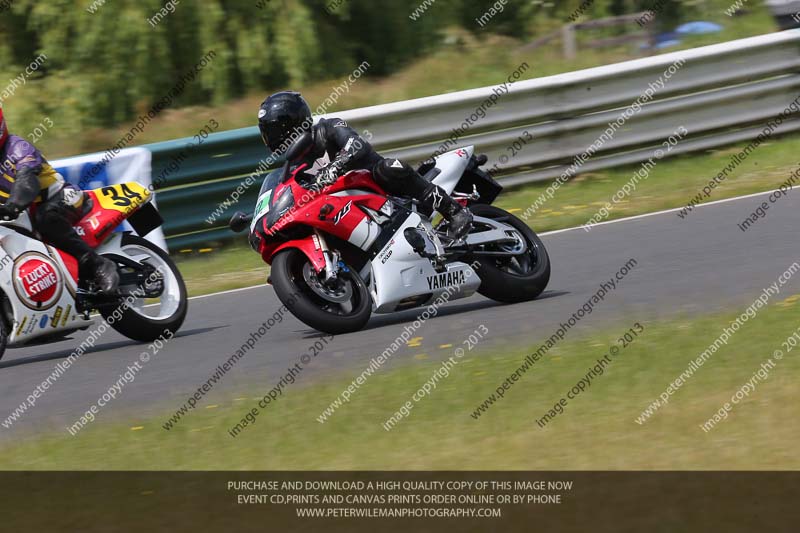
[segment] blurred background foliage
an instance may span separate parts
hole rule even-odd
[[[338,84],[362,61],[369,62],[368,81],[356,85],[370,94],[348,95],[339,104],[356,106],[495,83],[523,58],[537,67],[526,74],[532,77],[629,58],[639,52],[628,47],[599,52],[586,51],[574,62],[564,62],[556,45],[518,53],[525,43],[559,29],[585,0],[428,0],[364,0],[180,0],[155,28],[147,22],[166,4],[161,0],[12,0],[10,9],[0,12],[0,93],[39,53],[47,56],[44,66],[2,103],[14,129],[29,130],[49,116],[59,129],[41,141],[56,144],[57,151],[99,149],[115,138],[105,130],[121,128],[164,96],[211,49],[217,56],[170,106],[174,109],[216,109],[223,120],[229,116],[225,109],[242,100],[249,106],[270,91],[290,87],[314,92],[314,84],[326,83],[318,98],[326,97],[335,79]],[[659,4],[658,31],[667,31],[685,19],[727,21],[722,12],[731,0],[596,0],[580,15],[582,20],[634,12]],[[162,133],[150,133],[138,142],[191,134],[203,125],[198,117],[190,128],[167,125]],[[717,41],[772,30],[768,17],[759,12],[758,25],[742,26]],[[234,118],[221,129],[253,124],[250,110],[246,118]],[[499,6],[503,9],[481,28],[476,20]]]

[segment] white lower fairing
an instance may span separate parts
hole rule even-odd
[[[453,262],[446,265],[446,270],[437,272],[429,260],[414,252],[403,233],[406,228],[415,228],[425,223],[418,214],[413,212],[371,263],[370,274],[370,289],[376,313],[388,313],[403,308],[429,304],[447,293],[450,300],[471,296],[480,286],[480,278],[469,265],[461,262]]]
[[[28,237],[8,228],[0,226],[0,289],[6,294],[9,304],[9,346],[18,345],[36,338],[92,325],[93,320],[84,320],[76,311],[74,297],[76,285],[58,252],[39,241]]]

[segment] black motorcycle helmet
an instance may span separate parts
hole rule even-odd
[[[297,92],[285,91],[270,95],[261,105],[258,115],[259,127],[263,141],[270,150],[278,155],[283,155],[298,137],[304,133],[311,131],[313,124],[311,109],[301,95]]]

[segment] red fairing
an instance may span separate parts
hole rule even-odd
[[[296,248],[302,251],[308,258],[316,272],[322,271],[325,266],[325,259],[317,239],[316,235],[312,235],[305,238],[294,240],[277,245],[272,252],[269,260],[271,265],[271,258],[280,251],[289,248]]]
[[[259,250],[264,261],[271,264],[273,257],[281,250],[292,247],[302,250],[317,271],[321,271],[325,266],[324,256],[319,242],[315,235],[287,242],[282,237],[284,231],[299,225],[320,230],[323,234],[332,235],[344,240],[349,240],[355,229],[369,216],[357,206],[362,205],[378,212],[387,201],[385,192],[373,181],[371,173],[365,170],[360,170],[348,172],[333,184],[319,191],[313,191],[300,186],[295,180],[303,166],[293,172],[291,177],[284,183],[276,187],[272,198],[279,198],[286,188],[291,188],[296,204],[271,228],[267,228],[267,217],[263,217],[259,229],[263,237],[259,244]]]
[[[60,257],[66,268],[69,274],[76,283],[78,282],[78,261],[75,257],[60,250],[56,249],[56,251]]]
[[[386,197],[386,193],[373,180],[371,172],[364,170],[355,170],[347,173],[339,180],[331,186],[325,189],[328,194],[339,191],[351,189],[366,189]]]
[[[356,226],[368,216],[354,205],[363,205],[377,211],[387,202],[385,192],[372,180],[370,171],[351,171],[331,185],[318,192],[311,191],[302,187],[292,180],[277,189],[274,196],[279,197],[286,187],[292,188],[296,203],[294,209],[280,220],[270,231],[266,227],[266,221],[262,229],[268,234],[299,224],[314,227],[348,241]]]
[[[91,199],[92,209],[74,226],[78,234],[93,248],[99,246],[114,230],[118,226],[128,217],[125,214],[119,211],[104,209],[100,204],[94,191],[85,191],[86,201]]]

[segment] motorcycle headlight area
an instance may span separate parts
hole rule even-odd
[[[280,220],[295,204],[294,196],[290,187],[287,187],[273,203],[267,216],[267,227],[270,228]]]

